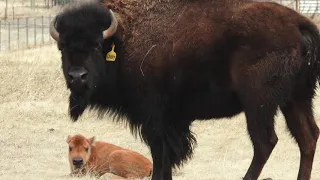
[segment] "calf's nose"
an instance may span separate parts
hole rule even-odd
[[[88,75],[88,71],[84,68],[73,68],[69,71],[68,75],[71,81],[72,82],[80,80],[82,82],[86,82],[87,80]]]
[[[81,158],[77,158],[73,159],[73,165],[77,166],[82,165],[83,165],[83,159]]]

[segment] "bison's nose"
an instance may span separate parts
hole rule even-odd
[[[72,83],[76,81],[82,81],[80,82],[85,83],[87,80],[88,75],[88,71],[84,68],[80,67],[82,68],[80,68],[76,67],[78,68],[73,68],[69,71],[68,75]]]
[[[83,159],[81,158],[77,158],[73,159],[73,165],[78,166],[84,165],[83,164]]]

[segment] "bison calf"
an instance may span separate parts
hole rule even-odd
[[[82,135],[77,134],[77,135],[67,137],[67,142],[69,146],[69,161],[72,175],[81,175],[85,174],[89,172],[100,176],[106,174],[103,176],[116,176],[119,178],[141,178],[146,177],[151,175],[152,171],[152,163],[145,157],[138,153],[115,145],[100,141],[95,141],[95,137],[87,138]]]

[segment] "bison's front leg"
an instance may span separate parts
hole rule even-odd
[[[191,121],[184,120],[161,115],[162,116],[156,117],[154,116],[147,121],[145,121],[149,123],[144,123],[142,127],[141,132],[142,137],[149,146],[151,151],[153,162],[153,169],[152,180],[172,180],[172,168],[175,166],[179,166],[183,164],[183,162],[190,158],[192,154],[193,146],[192,146],[196,141],[189,128]],[[158,117],[168,117],[164,119]]]
[[[165,137],[163,132],[159,131],[160,126],[156,127],[154,125],[150,125],[142,128],[142,136],[148,145],[150,149],[153,161],[153,169],[152,180],[172,180],[172,167],[173,165],[171,160],[170,159],[170,151],[168,146],[166,142],[165,141]]]
[[[162,140],[161,138],[157,138],[151,145],[150,143],[150,148],[152,156],[153,162],[153,169],[152,180],[172,180],[172,162],[171,164],[168,154],[167,156],[168,150],[165,144]]]

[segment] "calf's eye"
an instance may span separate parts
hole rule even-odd
[[[85,151],[88,152],[89,148],[85,148]]]
[[[72,147],[69,147],[69,151],[72,151]]]

